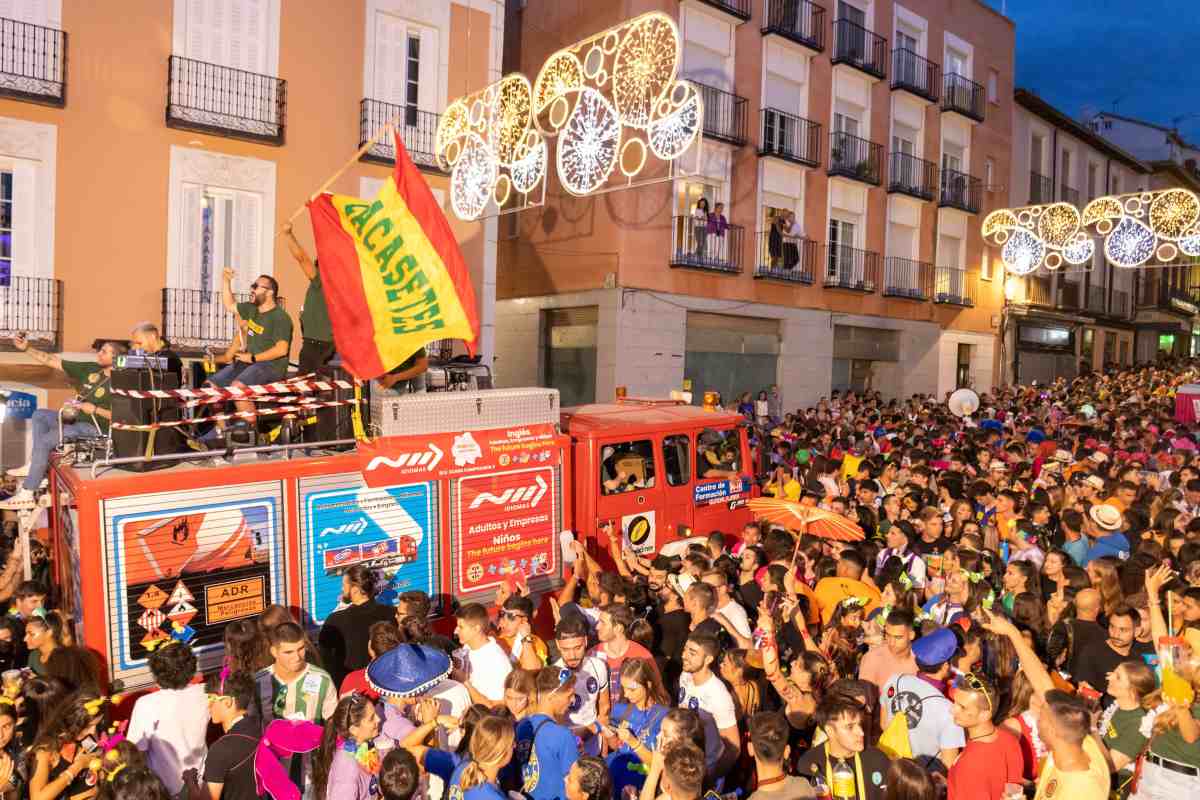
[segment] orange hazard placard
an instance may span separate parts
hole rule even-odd
[[[210,625],[258,615],[265,611],[266,604],[265,581],[262,575],[250,578],[205,586],[206,612],[207,624]]]

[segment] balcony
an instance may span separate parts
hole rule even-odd
[[[936,185],[936,164],[902,152],[892,152],[890,155],[888,192],[905,194],[928,202],[933,199]]]
[[[977,214],[981,206],[982,188],[982,181],[965,173],[949,169],[943,169],[941,173],[941,186],[939,206],[955,208],[971,214]]]
[[[821,53],[824,49],[824,8],[806,0],[768,0],[765,23],[761,31],[763,35],[776,34]]]
[[[847,19],[836,19],[833,24],[835,41],[832,61],[833,65],[846,64],[880,80],[886,77],[886,60],[887,56],[886,39]]]
[[[169,88],[166,122],[168,127],[282,146],[285,136],[286,100],[286,80],[173,55],[169,59]]]
[[[1043,277],[1027,276],[1025,286],[1025,304],[1034,305],[1046,308],[1055,308],[1056,306],[1051,280]],[[1079,285],[1067,283],[1067,287]],[[1064,297],[1068,294],[1065,290]]]
[[[65,107],[66,95],[67,33],[57,29],[39,26],[9,18],[0,18],[0,96],[58,107]]]
[[[823,285],[827,288],[845,289],[867,293],[874,293],[879,283],[881,260],[881,254],[835,243],[826,246],[825,251]]]
[[[1087,292],[1087,311],[1094,314],[1105,314],[1107,305],[1107,287],[1095,285],[1089,285]]]
[[[751,14],[751,4],[750,0],[700,0],[703,4],[717,9],[735,18],[741,22],[749,21]]]
[[[1066,186],[1060,186],[1060,200],[1078,208],[1080,205],[1080,191]]]
[[[875,185],[881,185],[881,164],[883,149],[882,145],[839,131],[831,133],[830,157],[828,173],[831,176],[842,176]]]
[[[942,104],[942,112],[954,112],[977,122],[982,122],[984,118],[984,87],[959,74],[951,73],[945,76],[943,89]]]
[[[1053,181],[1048,177],[1031,171],[1030,176],[1030,195],[1029,204],[1033,205],[1053,202]]]
[[[214,348],[222,351],[230,345],[236,330],[236,318],[224,309],[219,292],[176,288],[162,288],[162,334],[176,352],[182,355],[198,356],[203,354],[206,348]],[[251,302],[251,295],[234,293],[236,302]],[[277,305],[284,307],[284,298],[277,298]]]
[[[891,85],[891,89],[907,91],[922,99],[932,102],[937,102],[939,95],[939,84],[938,77],[940,70],[939,65],[924,58],[912,51],[904,48],[893,49]]]
[[[705,222],[698,223],[692,216],[681,216],[673,218],[673,236],[670,266],[697,269],[730,274],[736,274],[742,271],[741,259],[743,226],[729,225],[723,236],[708,231]]]
[[[411,159],[420,168],[440,172],[436,156],[436,133],[440,118],[439,114],[420,110],[413,106],[406,106],[370,99],[363,99],[360,104],[360,147],[364,145],[384,126],[394,122]],[[361,157],[362,161],[384,164],[395,164],[395,145],[392,135],[384,135]]]
[[[933,264],[897,257],[887,257],[884,263],[884,296],[924,301],[929,299],[933,275]]]
[[[57,279],[14,276],[0,283],[0,350],[13,350],[12,340],[15,335],[23,332],[31,343],[40,349],[56,351],[61,349],[63,283]]]
[[[965,268],[939,266],[935,268],[934,285],[934,303],[966,307],[973,307],[976,301],[977,293],[977,273],[969,273]]]
[[[1126,291],[1114,289],[1112,293],[1108,312],[1109,316],[1120,319],[1126,319],[1131,316],[1130,299],[1130,293]]]
[[[765,108],[760,111],[760,128],[761,134],[759,155],[775,157],[815,168],[819,164],[820,124],[773,108]]]
[[[756,263],[754,274],[755,279],[769,279],[809,285],[813,284],[818,254],[818,244],[812,239],[782,235],[774,235],[771,230],[757,233]]]
[[[738,146],[744,145],[747,140],[747,98],[704,84],[693,82],[702,97],[704,119],[703,126],[705,137],[722,141]]]

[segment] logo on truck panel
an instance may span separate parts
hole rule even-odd
[[[443,451],[431,442],[424,452],[402,453],[393,458],[378,456],[372,459],[367,466],[367,470],[371,471],[381,467],[400,468],[414,468],[418,467],[432,472],[443,458]]]
[[[540,475],[535,477],[535,483],[528,486],[509,488],[497,495],[486,492],[479,493],[468,506],[471,511],[486,503],[501,505],[528,503],[531,508],[536,506],[548,490],[548,485]]]
[[[368,526],[368,522],[364,517],[360,517],[354,521],[336,526],[326,527],[319,533],[319,538],[328,535],[349,534],[360,535],[365,532]]]

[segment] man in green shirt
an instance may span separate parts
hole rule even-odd
[[[299,373],[303,375],[312,373],[329,361],[335,353],[333,332],[323,291],[322,278],[319,272],[319,262],[312,260],[294,235],[291,223],[286,223],[283,228],[289,250],[309,281],[300,317],[302,336],[302,344],[299,356]]]
[[[107,435],[111,418],[111,370],[116,357],[125,352],[124,346],[115,342],[105,343],[99,350],[96,362],[65,361],[56,355],[33,349],[23,334],[14,338],[15,349],[27,353],[34,361],[65,373],[78,390],[77,396],[63,406],[60,438],[60,412],[47,409],[36,410],[31,420],[33,438],[30,463],[24,467],[9,471],[10,476],[24,478],[22,486],[12,497],[0,504],[0,508],[10,510],[35,507],[35,493],[40,487],[48,472],[50,455],[61,442],[61,438]]]
[[[252,284],[252,302],[236,303],[232,289],[233,269],[226,268],[223,275],[222,302],[227,310],[239,316],[238,331],[228,350],[220,360],[228,364],[212,375],[208,382],[214,386],[242,388],[284,380],[287,374],[293,326],[290,316],[275,303],[279,284],[269,275],[260,275]],[[234,401],[238,411],[253,412],[255,405],[252,401]]]

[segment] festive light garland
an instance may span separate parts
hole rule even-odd
[[[1097,197],[1080,212],[1067,202],[995,210],[982,223],[981,234],[986,242],[1001,248],[1001,258],[1007,270],[1015,275],[1026,275],[1041,267],[1054,271],[1064,264],[1081,265],[1093,260],[1096,246],[1093,236],[1102,237],[1105,257],[1117,267],[1134,268],[1153,263],[1170,263],[1181,255],[1200,258],[1200,198],[1184,188]]]

